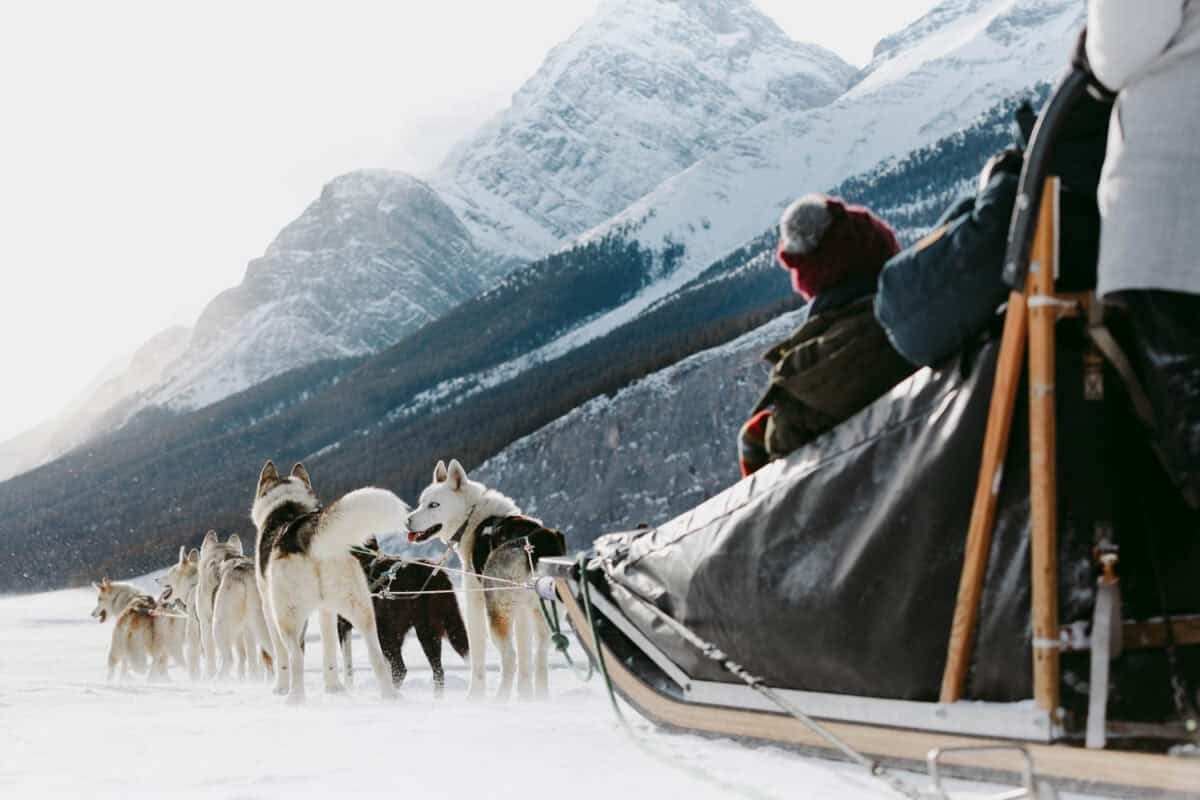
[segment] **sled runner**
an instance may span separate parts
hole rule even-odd
[[[784,743],[856,760],[879,774],[879,764],[930,765],[930,772],[1016,780],[1034,773],[1049,784],[1126,795],[1200,797],[1200,756],[1169,755],[1197,747],[1195,691],[1200,682],[1200,525],[1171,489],[1139,426],[1137,385],[1089,294],[1056,292],[1058,181],[1044,172],[1058,123],[1086,90],[1087,75],[1074,71],[1059,84],[1043,112],[1027,153],[1006,259],[1006,279],[1013,286],[1001,338],[965,352],[954,363],[921,371],[835,430],[659,528],[602,536],[581,560],[543,559],[541,569],[584,644],[617,691],[650,719],[677,728]]]

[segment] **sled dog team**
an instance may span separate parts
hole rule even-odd
[[[515,684],[522,699],[547,696],[549,633],[534,593],[527,587],[538,558],[566,553],[563,535],[522,514],[513,500],[469,478],[457,460],[448,464],[439,461],[414,510],[388,490],[370,487],[354,490],[327,506],[321,503],[306,469],[299,463],[283,476],[269,460],[260,472],[250,515],[257,531],[254,552],[248,556],[237,533],[223,542],[210,530],[198,549],[180,548],[178,559],[159,580],[164,590],[157,600],[129,584],[103,579],[93,585],[99,595],[92,616],[102,623],[112,616],[115,622],[108,659],[108,677],[146,671],[152,679],[165,679],[169,659],[187,667],[190,677],[230,677],[236,664],[239,678],[274,674],[274,691],[294,702],[304,701],[304,637],[309,617],[316,612],[321,635],[323,680],[326,692],[339,692],[352,682],[351,627],[362,635],[382,697],[391,698],[407,673],[400,651],[405,634],[414,627],[433,672],[435,693],[445,687],[440,648],[443,637],[470,663],[470,698],[486,694],[486,632],[501,654],[500,700],[509,697]],[[440,540],[458,555],[466,604],[465,627],[449,578],[430,561],[410,561],[378,552],[378,535],[407,529],[409,542]],[[339,677],[338,645],[344,674]]]

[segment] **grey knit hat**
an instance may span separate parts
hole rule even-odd
[[[822,238],[832,223],[833,217],[828,208],[826,195],[813,193],[804,196],[792,203],[784,212],[780,220],[780,238],[782,251],[801,255],[810,253],[818,247]]]

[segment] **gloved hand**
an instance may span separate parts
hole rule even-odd
[[[766,424],[772,413],[770,409],[765,409],[756,413],[744,424],[739,433],[739,466],[743,477],[749,476],[765,465],[771,460],[766,448],[765,441]]]

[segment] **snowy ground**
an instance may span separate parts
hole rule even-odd
[[[0,599],[0,798],[241,798],[378,796],[519,799],[554,793],[574,800],[653,797],[872,798],[893,796],[849,766],[805,758],[775,747],[751,747],[732,741],[662,733],[638,719],[636,743],[616,723],[601,682],[581,683],[554,655],[550,703],[468,703],[463,665],[447,645],[447,692],[443,699],[433,698],[427,665],[412,636],[406,658],[410,674],[398,700],[384,703],[374,691],[361,641],[356,642],[356,687],[350,695],[324,696],[316,670],[320,647],[308,648],[308,704],[301,708],[288,707],[261,684],[191,682],[175,667],[169,685],[148,685],[140,677],[125,683],[105,683],[104,662],[112,626],[89,618],[95,594],[76,590]],[[974,785],[965,796],[980,796]]]

